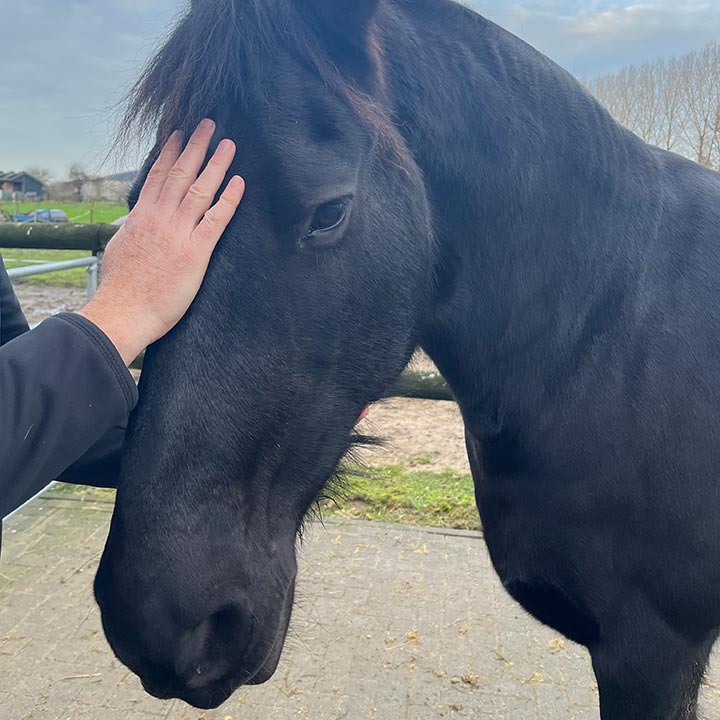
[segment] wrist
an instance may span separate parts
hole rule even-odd
[[[140,331],[138,323],[132,321],[126,312],[120,311],[115,307],[107,309],[100,299],[93,299],[78,313],[100,329],[115,347],[126,366],[130,365],[146,347],[149,343]]]

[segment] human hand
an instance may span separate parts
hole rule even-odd
[[[202,174],[198,177],[216,127],[214,121],[202,120],[183,151],[181,134],[177,132],[168,140],[148,175],[138,200],[123,226],[108,245],[104,256],[102,282],[95,297],[79,313],[100,328],[113,343],[127,365],[146,347],[160,338],[176,325],[189,308],[200,287],[216,244],[235,213],[244,193],[244,181],[238,176],[232,177],[216,204],[212,203],[235,156],[236,144],[226,139],[221,142]]]

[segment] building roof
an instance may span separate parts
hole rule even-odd
[[[36,178],[28,173],[24,172],[14,172],[4,173],[0,171],[0,182],[9,182],[13,183],[21,181],[23,177],[25,177],[32,180],[44,188],[44,184]]]

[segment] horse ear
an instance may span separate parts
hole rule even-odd
[[[322,44],[340,70],[353,78],[362,90],[370,92],[373,88],[377,70],[370,49],[370,35],[372,22],[381,0],[304,0],[303,4],[311,11]]]

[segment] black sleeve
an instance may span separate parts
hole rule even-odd
[[[106,488],[116,488],[120,472],[121,451],[126,435],[126,427],[122,425],[114,428],[76,462],[61,474],[57,480],[67,483]]]
[[[119,455],[124,441],[126,427],[120,426],[113,429],[94,446],[76,463],[62,474],[58,479],[68,483],[90,485],[98,487],[116,487],[119,474]],[[28,331],[29,327],[0,256],[0,346]]]
[[[0,348],[0,518],[7,515],[53,480],[67,472],[66,477],[80,474],[95,463],[91,455],[88,463],[66,471],[110,433],[123,427],[137,400],[137,390],[131,375],[111,342],[96,326],[79,315],[63,314],[47,320],[35,329],[21,335]]]
[[[29,327],[13,289],[12,285],[6,271],[0,256],[0,347],[11,340],[28,331]]]

